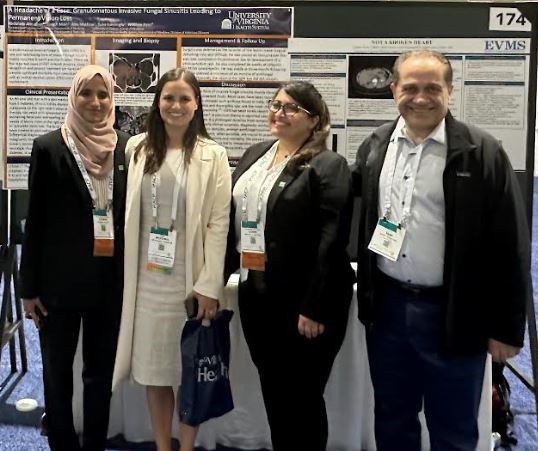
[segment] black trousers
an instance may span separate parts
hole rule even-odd
[[[328,434],[327,414],[323,394],[335,358],[344,338],[347,321],[346,314],[326,325],[325,333],[314,339],[307,339],[297,332],[298,308],[292,300],[274,296],[262,289],[249,279],[239,285],[239,301],[240,315],[244,334],[253,361],[258,370],[274,451],[321,451],[326,449]]]
[[[42,356],[45,403],[45,411],[47,416],[48,438],[50,449],[54,451],[104,451],[107,436],[111,390],[111,383],[118,335],[121,306],[110,303],[103,308],[103,302],[99,308],[86,308],[79,310],[48,307],[48,314],[40,331],[40,339]],[[83,434],[81,448],[73,423],[72,399],[73,393],[73,377],[80,377],[79,373],[73,376],[73,362],[78,342],[81,322],[83,326],[82,342],[83,363],[82,378],[84,390],[83,395]]]

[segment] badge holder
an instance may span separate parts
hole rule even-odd
[[[150,233],[148,252],[148,260],[147,269],[152,272],[156,272],[164,274],[171,274],[174,265],[176,242],[176,231],[161,227],[152,227]]]
[[[94,242],[93,255],[97,257],[110,257],[114,256],[114,242],[113,223],[110,211],[106,209],[94,209],[93,212],[94,238]]]
[[[399,225],[392,222],[384,218],[380,218],[374,232],[371,240],[368,246],[368,249],[394,262],[398,259],[405,235],[405,229]]]
[[[256,221],[241,221],[241,268],[250,270],[263,271],[265,270],[265,259],[266,261],[264,236],[263,232]]]

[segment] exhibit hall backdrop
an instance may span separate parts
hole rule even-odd
[[[25,216],[29,160],[33,138],[59,127],[64,120],[71,77],[81,66],[91,63],[105,67],[114,75],[117,127],[133,134],[140,133],[160,75],[179,65],[194,71],[200,81],[206,122],[211,135],[226,147],[232,167],[248,146],[269,136],[266,124],[266,103],[282,81],[306,79],[314,83],[329,105],[332,125],[328,146],[353,162],[359,144],[374,128],[398,115],[390,91],[394,59],[405,50],[428,48],[446,53],[454,68],[454,88],[450,108],[455,117],[483,128],[503,142],[530,206],[534,157],[536,74],[536,8],[532,3],[511,4],[343,2],[214,2],[209,6],[188,2],[181,7],[166,3],[132,3],[67,6],[25,2],[4,7],[0,38],[2,85],[1,128],[3,189],[13,190],[12,239],[20,240],[20,222]],[[6,217],[4,201],[2,223]]]

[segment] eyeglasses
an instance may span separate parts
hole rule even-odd
[[[300,106],[294,103],[283,103],[277,100],[268,100],[268,108],[270,112],[276,113],[282,109],[283,114],[286,116],[292,117],[300,111],[304,111],[307,115],[312,116],[312,113]]]

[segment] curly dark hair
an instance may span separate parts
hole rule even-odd
[[[290,160],[289,164],[297,166],[308,162],[316,155],[327,149],[326,144],[326,140],[330,131],[330,114],[326,103],[319,92],[311,83],[304,81],[292,81],[281,85],[274,95],[273,100],[281,90],[294,99],[299,105],[310,112],[312,117],[318,117],[318,122],[310,135],[306,140],[301,147]]]

